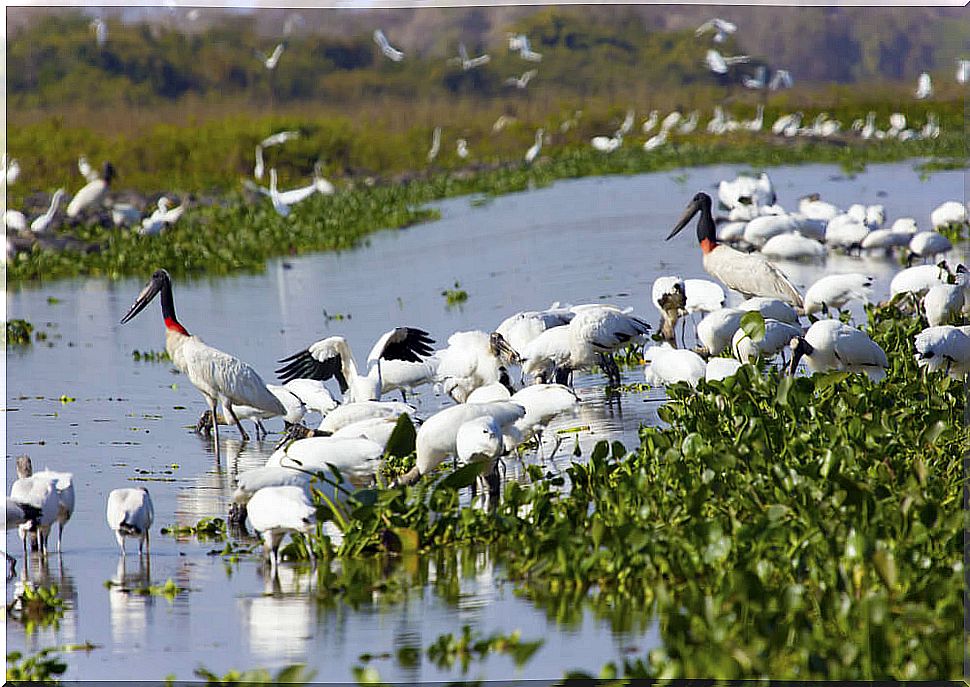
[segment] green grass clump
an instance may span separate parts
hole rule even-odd
[[[21,319],[6,320],[6,345],[19,346],[29,345],[31,342],[31,335],[33,331],[33,325],[29,321]]]

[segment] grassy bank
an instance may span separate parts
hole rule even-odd
[[[442,164],[454,167],[405,166],[426,152],[413,150],[399,169],[424,169],[376,178],[355,174],[337,179],[338,193],[331,197],[315,196],[294,207],[288,219],[277,216],[266,198],[250,205],[234,190],[217,203],[192,205],[177,225],[159,236],[141,236],[128,230],[90,226],[73,227],[73,235],[101,246],[100,252],[84,253],[35,250],[21,254],[7,265],[7,285],[77,276],[143,276],[164,265],[177,276],[260,271],[269,257],[325,250],[343,250],[357,245],[368,233],[387,228],[400,228],[435,217],[435,213],[421,207],[429,201],[471,193],[500,194],[544,186],[558,179],[611,174],[629,174],[721,163],[743,164],[755,168],[815,162],[837,164],[849,171],[858,171],[868,163],[897,161],[916,156],[964,161],[964,137],[952,127],[936,140],[897,142],[826,141],[781,139],[772,136],[736,133],[727,137],[692,135],[649,153],[632,143],[609,155],[592,150],[585,135],[577,141],[544,148],[543,156],[531,168],[518,161],[521,157],[496,153],[475,167],[460,167],[446,156]],[[130,173],[145,189],[170,188],[196,183],[195,188],[238,189],[240,174],[216,179],[221,162],[181,178],[177,169],[165,170],[153,165],[151,154],[165,156],[170,148],[153,144],[125,152],[142,156],[142,176]],[[309,135],[286,146],[286,160],[311,167],[315,158],[314,138]],[[188,129],[173,133],[171,145],[192,152],[207,139],[212,153],[219,143]],[[380,163],[378,169],[397,170],[394,164]],[[288,176],[297,178],[291,165]],[[224,139],[237,140],[235,132]]]

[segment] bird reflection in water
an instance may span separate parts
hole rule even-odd
[[[305,661],[308,656],[316,607],[311,598],[314,577],[308,565],[296,567],[285,565],[278,567],[277,575],[271,574],[268,566],[262,566],[260,573],[264,582],[264,592],[262,596],[239,599],[242,618],[243,634],[248,640],[250,653],[259,660],[281,660],[289,662]]]
[[[154,607],[155,599],[152,595],[133,593],[133,590],[144,589],[151,586],[151,560],[149,556],[127,557],[119,556],[115,575],[110,579],[109,600],[112,640],[118,646],[127,646],[144,643],[150,608]]]
[[[78,592],[73,578],[64,564],[61,556],[46,558],[39,558],[31,564],[29,571],[25,568],[20,570],[19,576],[13,586],[13,598],[20,596],[24,591],[28,583],[35,588],[57,586],[57,595],[64,601],[63,616],[54,624],[40,627],[25,636],[27,650],[34,651],[55,644],[74,644],[78,642],[77,614],[78,602]]]

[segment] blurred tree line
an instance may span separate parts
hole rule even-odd
[[[702,61],[711,39],[694,37],[693,27],[711,8],[674,8],[666,15],[653,15],[659,8],[625,6],[605,8],[533,8],[495,15],[486,8],[423,12],[411,9],[387,35],[408,56],[399,64],[384,58],[359,17],[341,33],[305,29],[288,34],[277,68],[268,71],[262,62],[280,40],[251,14],[223,14],[188,31],[171,22],[126,23],[108,18],[108,39],[100,48],[91,25],[91,15],[65,9],[39,16],[7,38],[7,104],[15,109],[54,108],[66,105],[103,106],[144,106],[189,95],[214,101],[243,95],[259,105],[290,101],[348,101],[385,96],[411,98],[457,95],[512,99],[525,96],[505,81],[535,67],[540,73],[527,90],[531,95],[595,97],[716,83]],[[717,49],[728,55],[746,52],[756,58],[754,63],[789,69],[799,81],[901,80],[921,71],[938,69],[952,80],[953,59],[969,52],[970,30],[966,14],[952,16],[933,7],[909,10],[817,8],[797,9],[798,23],[790,26],[794,8],[724,8],[724,16],[744,9],[748,24]],[[505,31],[526,33],[544,60],[533,64],[508,51]],[[457,54],[457,41],[464,40],[471,55],[490,52],[492,62],[467,72],[445,60]],[[418,41],[414,27],[401,22],[418,20],[426,40]],[[444,23],[436,32],[434,18]]]

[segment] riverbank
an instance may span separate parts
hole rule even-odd
[[[78,276],[106,276],[110,278],[147,274],[163,264],[176,276],[222,275],[263,270],[266,260],[273,257],[352,248],[374,231],[401,228],[437,217],[434,211],[422,207],[435,200],[470,194],[499,195],[547,185],[559,179],[672,170],[715,164],[742,164],[754,170],[785,164],[828,163],[839,165],[849,174],[861,171],[868,164],[917,158],[928,176],[933,169],[961,167],[966,165],[964,137],[953,129],[936,139],[864,141],[857,138],[823,139],[791,139],[735,132],[730,138],[699,135],[647,152],[639,146],[622,147],[610,155],[596,151],[587,145],[547,149],[531,167],[522,162],[497,161],[447,170],[400,173],[383,179],[371,177],[342,179],[334,196],[315,196],[293,207],[289,218],[277,216],[267,198],[251,199],[236,191],[220,198],[211,196],[189,206],[179,223],[157,236],[142,236],[129,230],[92,225],[73,226],[69,235],[94,248],[87,251],[34,249],[20,254],[7,264],[7,286]]]

